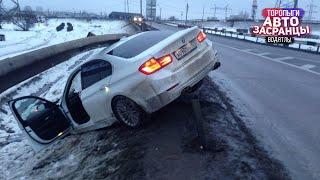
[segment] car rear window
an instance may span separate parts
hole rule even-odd
[[[167,31],[149,31],[131,39],[115,48],[109,52],[108,53],[108,54],[120,57],[126,58],[130,58],[134,57],[153,46],[159,42],[163,40],[173,34],[175,32]]]

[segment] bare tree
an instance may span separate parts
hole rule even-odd
[[[19,1],[17,0],[11,0],[11,1],[13,4],[13,8],[6,10],[2,7],[1,10],[7,20],[11,22],[19,28],[21,29],[19,30],[27,31],[33,26],[36,21],[37,23],[37,17],[30,6],[26,6],[24,9],[24,11],[21,11]]]
[[[23,11],[21,12],[21,16],[22,18],[20,22],[23,26],[22,30],[27,31],[37,22],[37,17],[35,13],[31,7],[32,6],[25,6]]]

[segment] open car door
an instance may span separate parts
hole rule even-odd
[[[68,133],[71,128],[69,119],[65,115],[62,109],[56,104],[41,98],[37,97],[30,96],[26,96],[13,100],[9,102],[10,107],[17,121],[19,126],[22,131],[26,136],[30,142],[30,145],[37,151],[41,150],[56,140],[62,137]]]

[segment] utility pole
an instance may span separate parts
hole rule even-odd
[[[151,21],[155,20],[154,19],[153,14],[153,0],[151,0],[151,14],[150,12],[151,16]]]
[[[160,22],[162,19],[162,8],[160,8]]]
[[[128,13],[130,13],[129,6],[129,0],[127,0],[127,7]]]
[[[225,20],[227,20],[228,14],[228,3],[225,8]]]
[[[127,12],[126,5],[127,0],[124,0],[124,12]]]
[[[297,8],[298,6],[298,0],[294,0],[294,8]]]
[[[186,9],[186,13],[185,24],[187,25],[188,16],[189,6],[187,2]]]
[[[257,10],[258,6],[257,0],[253,0],[252,7],[251,17],[254,22],[256,19]]]
[[[3,19],[2,18],[4,17],[1,17],[5,14],[2,12],[3,5],[2,7],[2,0],[0,0],[0,29],[2,29],[2,23]]]
[[[140,13],[142,17],[142,0],[140,0]]]

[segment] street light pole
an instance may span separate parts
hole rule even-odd
[[[189,7],[188,2],[186,8],[186,14],[185,23],[187,26],[188,15]]]
[[[142,17],[142,0],[140,0],[140,13]]]
[[[298,6],[298,0],[294,0],[294,8],[297,8]]]

